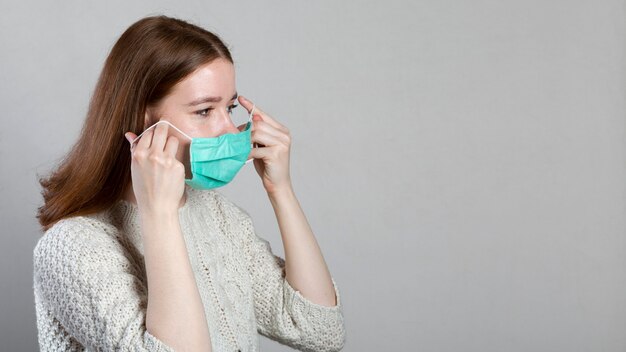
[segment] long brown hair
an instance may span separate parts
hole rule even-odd
[[[39,179],[45,204],[38,208],[37,217],[44,231],[62,218],[93,213],[106,209],[120,199],[131,179],[129,143],[123,135],[130,130],[138,135],[144,128],[145,113],[148,108],[158,105],[161,100],[168,95],[173,87],[200,66],[219,58],[233,62],[229,49],[218,36],[202,28],[181,20],[161,15],[141,19],[130,26],[118,39],[107,58],[94,90],[79,139],[60,163],[58,167],[47,176]]]

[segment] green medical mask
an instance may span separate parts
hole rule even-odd
[[[253,106],[244,130],[238,133],[228,133],[217,137],[193,138],[186,134],[169,122],[163,120],[159,121],[142,132],[131,144],[135,143],[144,133],[155,126],[160,123],[166,123],[175,129],[185,137],[191,140],[189,153],[192,179],[185,179],[185,183],[194,188],[206,190],[223,186],[229,183],[236,175],[244,165],[255,159],[246,160],[251,150],[251,134]]]

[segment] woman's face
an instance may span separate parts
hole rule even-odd
[[[231,120],[229,111],[233,105],[237,103],[236,99],[237,95],[235,84],[235,74],[233,64],[223,59],[216,59],[210,63],[201,66],[173,87],[172,92],[162,100],[158,106],[148,109],[146,116],[146,128],[160,120],[164,120],[169,122],[191,137],[217,137],[226,133],[238,133],[239,131]],[[187,178],[190,178],[189,151],[190,140],[170,126],[168,135],[177,137],[179,141],[177,159],[185,165]]]

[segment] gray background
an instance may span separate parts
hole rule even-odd
[[[0,105],[2,112],[0,135],[0,232],[0,340],[5,351],[34,351],[37,345],[32,278],[32,250],[40,234],[34,211],[42,202],[36,176],[50,170],[76,140],[93,88],[109,50],[124,30],[141,17],[157,14],[179,17],[216,32],[230,45],[236,62],[238,90],[292,130],[291,170],[294,187],[342,294],[348,336],[345,351],[626,351],[625,94],[625,1],[379,1],[297,1],[225,2],[109,1],[90,4],[78,1],[0,3]],[[253,167],[246,167],[222,192],[251,213],[259,234],[269,240],[276,255],[284,253],[272,207]],[[262,337],[263,351],[290,350]]]

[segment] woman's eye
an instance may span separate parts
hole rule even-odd
[[[195,113],[198,115],[206,117],[213,109],[214,108],[207,108],[205,109],[196,111]],[[228,107],[228,113],[232,113],[233,109],[234,109],[238,106],[237,104],[233,104]]]
[[[208,116],[205,114],[212,110],[214,109],[212,108],[207,108],[202,110],[196,111],[196,114],[203,116]]]

